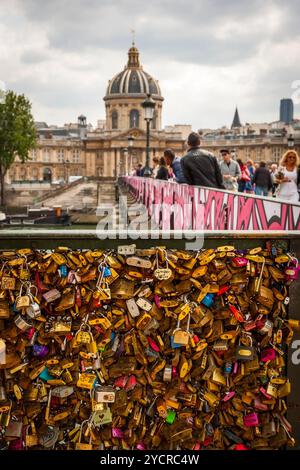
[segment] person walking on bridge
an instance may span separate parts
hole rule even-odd
[[[168,168],[167,165],[166,161],[164,157],[161,157],[159,161],[159,168],[156,177],[156,179],[164,180],[168,180],[169,176]]]
[[[223,182],[226,189],[232,191],[238,191],[238,182],[241,177],[241,170],[238,162],[232,159],[230,153],[228,149],[223,149],[220,151],[222,158],[223,156],[223,161],[221,161],[220,166],[221,173],[223,177]]]
[[[222,181],[222,177],[217,159],[213,154],[207,151],[200,149],[200,137],[198,133],[192,132],[188,137],[188,142],[189,149],[186,155],[180,161],[184,177],[187,184],[221,189],[225,189]]]
[[[272,187],[272,181],[271,176],[269,171],[266,167],[266,163],[263,161],[261,161],[258,168],[256,170],[254,174],[253,181],[255,185],[255,194],[257,195],[268,196],[269,189],[270,191]]]
[[[278,184],[277,197],[284,200],[292,202],[299,202],[299,198],[298,189],[300,182],[300,173],[298,168],[300,160],[298,154],[295,150],[287,150],[281,159],[277,174],[275,176],[275,180]]]
[[[166,149],[164,152],[164,156],[168,165],[169,165],[172,170],[175,177],[175,181],[178,183],[186,183],[186,182],[181,165],[181,158],[176,156],[173,150],[171,149]]]

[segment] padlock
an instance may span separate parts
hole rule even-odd
[[[14,322],[18,328],[24,332],[31,328],[33,325],[31,321],[26,319],[19,314],[15,317]]]
[[[51,289],[43,294],[43,297],[47,303],[49,303],[53,302],[61,297],[61,293],[56,289]]]
[[[136,302],[134,298],[126,300],[126,305],[129,312],[132,318],[135,318],[139,316],[140,315],[140,311]]]
[[[93,399],[98,403],[114,403],[115,401],[115,391],[113,387],[107,386],[96,385],[94,389]]]
[[[298,261],[296,258],[292,257],[291,257],[288,265],[285,269],[284,272],[285,278],[288,282],[289,281],[297,280],[299,275],[299,270]]]
[[[144,298],[139,297],[136,302],[136,303],[139,308],[148,312],[152,309],[152,303],[146,299]]]
[[[38,441],[38,435],[37,435],[35,426],[33,421],[26,427],[25,444],[26,448],[30,447],[37,446],[39,442]]]
[[[190,327],[190,314],[188,314],[188,320],[186,330],[181,329],[180,326],[180,320],[178,319],[177,325],[175,330],[174,330],[172,335],[172,339],[175,344],[179,344],[183,346],[187,346],[189,342],[190,338],[189,325]]]
[[[87,345],[91,342],[93,338],[92,337],[91,330],[90,326],[86,324],[82,324],[80,328],[76,334],[74,339],[77,344],[83,344]]]
[[[91,450],[93,449],[92,442],[92,436],[90,432],[89,435],[89,443],[83,443],[82,440],[83,426],[87,423],[88,426],[90,426],[90,424],[89,420],[86,420],[82,422],[80,426],[79,438],[78,442],[76,442],[75,450],[79,450],[82,451],[82,450],[86,451]]]
[[[4,300],[0,300],[0,319],[6,319],[10,318],[10,311],[9,304]]]
[[[22,295],[22,290],[23,286],[21,286],[20,292],[18,296],[16,298],[16,309],[19,310],[20,310],[26,307],[29,307],[30,303],[30,299],[31,300],[28,294]]]

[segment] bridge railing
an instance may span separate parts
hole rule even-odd
[[[147,208],[150,217],[154,217],[156,223],[163,230],[247,230],[270,230],[291,231],[300,230],[300,204],[287,202],[276,198],[266,197],[190,185],[141,177],[123,176],[119,178],[119,184],[126,187],[135,198]]]

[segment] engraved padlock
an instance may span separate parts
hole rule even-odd
[[[15,317],[14,322],[18,328],[24,332],[31,328],[32,328],[33,325],[31,321],[26,319],[21,315],[19,314]]]
[[[290,257],[290,260],[288,266],[285,268],[284,273],[286,281],[290,281],[297,280],[299,276],[299,266],[298,259],[294,257]]]
[[[184,346],[188,345],[190,338],[189,325],[190,327],[190,314],[189,312],[186,330],[181,329],[180,326],[180,322],[182,322],[178,319],[177,325],[175,330],[173,331],[172,338],[173,343],[174,343],[178,345]]]
[[[112,386],[108,386],[96,385],[94,389],[94,393],[93,397],[96,402],[99,403],[114,403],[115,401],[115,390]]]
[[[30,303],[30,299],[31,301],[27,291],[25,295],[22,295],[23,288],[23,284],[21,284],[19,295],[16,298],[15,304],[16,310],[20,310],[26,307],[29,307]]]
[[[140,315],[140,311],[138,307],[137,303],[134,298],[133,298],[126,300],[126,302],[127,308],[132,318],[135,318],[139,316]]]

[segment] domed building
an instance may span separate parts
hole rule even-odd
[[[150,133],[150,167],[153,157],[161,157],[165,148],[172,148],[178,156],[184,154],[186,137],[191,130],[191,125],[173,125],[162,128],[162,107],[164,102],[158,81],[143,69],[137,47],[133,43],[128,52],[127,65],[108,82],[106,93],[103,99],[105,104],[106,119],[99,121],[96,129],[92,130],[87,123],[87,118],[83,115],[79,115],[77,123],[70,123],[62,127],[54,126],[49,126],[45,123],[36,123],[38,136],[37,148],[32,150],[30,159],[24,165],[17,159],[8,172],[6,178],[8,184],[16,182],[16,187],[20,188],[22,182],[37,183],[38,188],[43,187],[42,191],[51,189],[50,185],[55,182],[65,181],[74,176],[99,177],[116,177],[123,174],[131,173],[138,163],[146,164],[146,123],[142,106],[143,102],[149,93],[155,102],[154,117],[151,122]]]
[[[128,52],[128,62],[124,69],[113,77],[109,82],[104,100],[106,109],[106,126],[107,130],[143,129],[146,130],[146,123],[143,117],[143,109],[141,104],[149,93],[156,104],[154,118],[152,121],[152,129],[161,129],[161,125],[162,103],[164,99],[161,94],[161,91],[157,80],[143,70],[139,58],[139,52],[134,43]]]
[[[127,65],[108,82],[106,93],[103,99],[105,104],[106,117],[105,122],[101,121],[101,126],[93,132],[89,132],[85,141],[87,171],[87,175],[106,176],[116,176],[127,173],[131,173],[138,163],[146,164],[146,122],[144,118],[144,111],[142,104],[149,93],[155,102],[154,117],[151,122],[150,131],[150,163],[152,167],[152,158],[162,156],[165,148],[172,148],[179,155],[184,154],[184,147],[186,138],[191,129],[191,125],[176,125],[162,129],[162,108],[164,99],[158,81],[145,71],[141,65],[139,51],[133,42],[128,52]],[[132,142],[132,147],[128,146]]]

